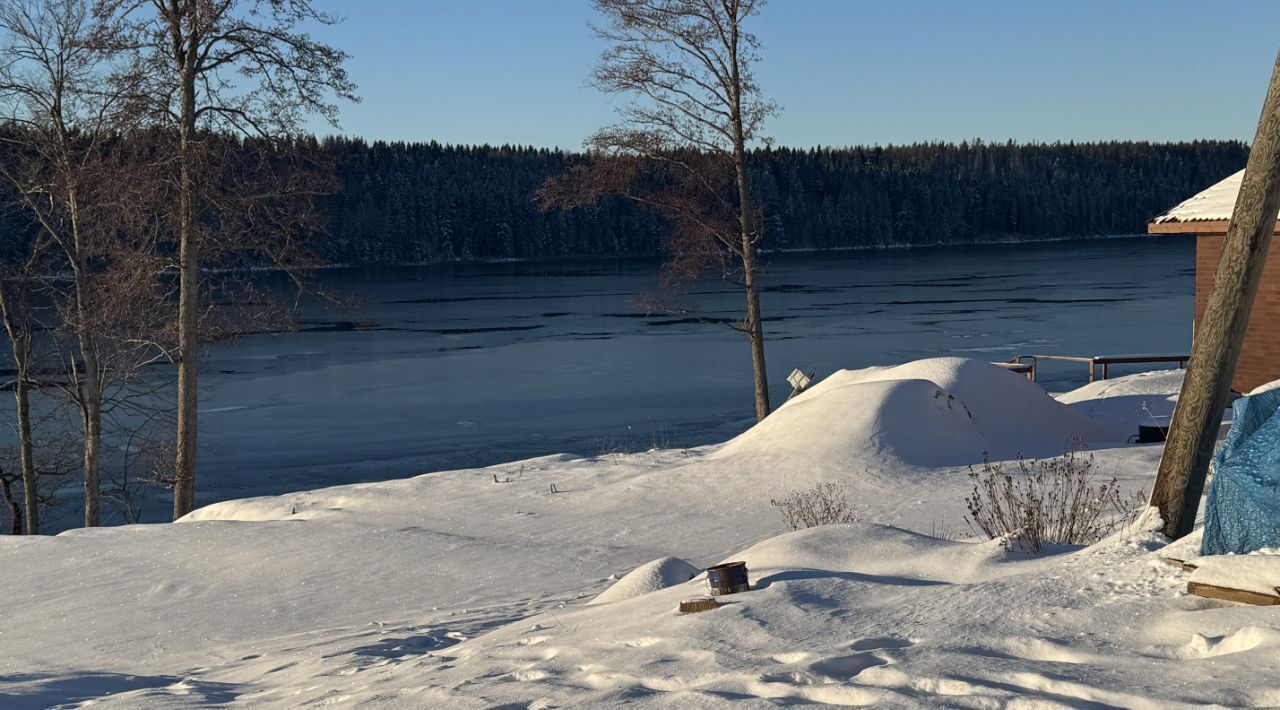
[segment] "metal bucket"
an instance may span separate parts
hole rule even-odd
[[[707,569],[709,589],[713,596],[732,594],[750,590],[747,568],[745,562],[737,561],[716,565]]]

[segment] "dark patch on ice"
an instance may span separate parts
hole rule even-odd
[[[1092,298],[1060,299],[1017,297],[1007,298],[969,298],[900,300],[879,302],[878,305],[894,306],[917,305],[942,305],[976,303],[1001,303],[1019,305],[1063,305],[1117,303],[1133,301],[1132,297],[1116,298]]]
[[[370,321],[334,321],[322,323],[304,321],[298,326],[298,331],[311,333],[330,332],[372,331],[385,330],[380,324]],[[287,329],[265,331],[269,333],[289,332]]]
[[[658,320],[652,320],[645,323],[649,326],[664,326],[690,324],[709,324],[726,325],[740,322],[741,318],[713,317],[683,317]],[[761,322],[777,322],[786,320],[786,316],[771,316],[761,318]]]
[[[626,297],[634,296],[634,293],[626,292],[613,293],[597,292],[568,292],[560,294],[552,294],[532,295],[524,293],[518,293],[478,296],[448,297],[429,297],[414,299],[390,300],[380,302],[389,305],[415,305],[485,301],[501,301],[518,300],[522,301],[537,300],[551,300],[575,298],[592,298],[617,296]]]
[[[425,332],[434,333],[442,335],[454,335],[499,332],[528,331],[546,327],[542,325],[531,325],[529,326],[497,326],[465,328],[427,329],[423,329],[416,332]]]
[[[780,285],[762,287],[760,290],[764,292],[783,293],[822,293],[842,290],[843,287],[835,286],[812,286],[793,284],[784,284]]]

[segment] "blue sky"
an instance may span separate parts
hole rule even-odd
[[[751,26],[764,45],[757,75],[766,93],[783,107],[766,129],[778,144],[792,146],[878,144],[967,138],[1033,140],[1252,138],[1271,66],[1280,45],[1280,1],[1097,0],[992,2],[981,0],[772,0]],[[344,23],[314,33],[352,53],[351,70],[364,102],[343,107],[341,132],[373,139],[434,140],[449,143],[507,143],[578,148],[593,130],[613,120],[613,100],[584,85],[601,46],[587,24],[594,18],[588,0],[317,0],[317,5],[345,15]],[[317,123],[316,132],[334,132]]]

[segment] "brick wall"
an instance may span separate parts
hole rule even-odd
[[[1233,382],[1233,389],[1246,393],[1261,384],[1280,379],[1280,236],[1272,241],[1259,289],[1253,307],[1240,359]],[[1211,291],[1223,241],[1223,234],[1203,234],[1197,236],[1196,261],[1196,305],[1195,316],[1197,323],[1203,313],[1208,296]]]

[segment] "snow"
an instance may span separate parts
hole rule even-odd
[[[873,460],[923,466],[954,466],[981,462],[984,452],[995,458],[1011,458],[1019,454],[1038,456],[1060,454],[1069,439],[1097,440],[1099,432],[1092,421],[1071,411],[1023,375],[978,360],[959,358],[931,358],[895,367],[838,371],[783,406],[763,422],[729,442],[716,456],[827,461]]]
[[[1246,394],[1250,396],[1258,394],[1278,388],[1280,388],[1280,380],[1276,380],[1271,382],[1263,383],[1255,388]]]
[[[702,573],[701,569],[683,560],[669,556],[665,556],[635,568],[587,604],[600,604],[621,601],[686,582]]]
[[[1139,424],[1165,425],[1172,414],[1186,370],[1162,370],[1135,374],[1120,378],[1095,381],[1073,391],[1058,396],[1057,400],[1067,405],[1075,412],[1092,420],[1104,433],[1104,438],[1111,441],[1127,441],[1129,436],[1137,433]]]
[[[1216,586],[1242,590],[1273,596],[1280,596],[1280,550],[1271,549],[1259,551],[1246,555],[1230,555],[1201,557],[1197,562],[1198,567],[1192,574],[1191,581]]]
[[[99,529],[31,539],[0,536],[0,708],[37,708],[84,703],[102,708],[257,707],[621,707],[684,708],[831,703],[885,707],[1235,707],[1279,704],[1280,608],[1245,607],[1186,595],[1187,575],[1160,558],[1195,558],[1199,534],[1166,546],[1149,516],[1094,546],[1029,556],[967,537],[963,516],[972,446],[1050,445],[1102,413],[1122,418],[1136,396],[1167,402],[1176,390],[1169,378],[1136,375],[1053,400],[1024,379],[999,377],[977,361],[928,360],[893,368],[841,373],[826,380],[729,445],[591,458],[552,456],[491,467],[222,503],[198,510],[178,523]],[[824,480],[844,483],[863,522],[787,532],[769,500]],[[677,614],[679,600],[706,593],[705,575],[687,581],[688,572],[731,558],[746,560],[753,588],[702,614]],[[1103,439],[1092,447],[1098,460],[1131,491],[1149,487],[1160,449]],[[947,430],[919,434],[922,415]]]
[[[1166,223],[1204,221],[1230,221],[1242,182],[1244,170],[1240,170],[1179,204],[1151,220],[1152,223]]]

